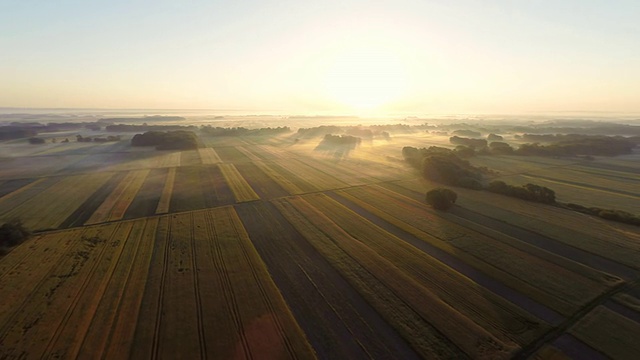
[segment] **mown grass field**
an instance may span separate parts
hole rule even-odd
[[[439,145],[445,140],[423,134],[368,142],[348,152],[316,151],[319,138],[296,141],[292,134],[269,138],[203,137],[204,148],[187,151],[161,151],[129,148],[126,144],[56,144],[40,150],[22,146],[19,155],[1,161],[7,168],[0,176],[0,222],[19,217],[36,234],[0,259],[0,358],[89,358],[352,359],[367,358],[384,359],[633,358],[640,352],[636,339],[640,329],[640,237],[638,228],[556,208],[484,192],[456,188],[458,203],[448,212],[435,211],[424,202],[424,192],[439,185],[423,179],[401,159],[401,147]],[[490,157],[473,160],[499,170],[501,179],[539,183],[556,189],[560,199],[593,199],[629,211],[636,210],[640,176],[634,163],[621,158],[580,161],[540,158]]]

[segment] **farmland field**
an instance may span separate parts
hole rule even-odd
[[[202,149],[178,151],[133,148],[125,141],[104,144],[58,143],[39,148],[12,143],[0,144],[16,151],[0,152],[0,223],[17,218],[35,233],[0,259],[0,358],[83,358],[358,359],[499,359],[634,358],[640,351],[636,338],[640,330],[640,232],[637,226],[622,224],[563,209],[486,192],[455,188],[459,200],[448,212],[436,211],[424,202],[424,192],[440,185],[424,179],[402,159],[401,147],[443,145],[447,138],[422,133],[383,140],[376,138],[352,149],[317,150],[320,138],[305,138],[292,134],[264,137],[201,136]],[[512,184],[534,183],[556,189],[558,200],[640,213],[640,175],[634,155],[590,160],[499,156],[478,156],[471,162],[497,170],[491,176]]]

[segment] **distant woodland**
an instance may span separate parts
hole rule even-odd
[[[193,131],[178,130],[174,131],[165,132],[159,131],[149,131],[142,134],[137,134],[132,138],[131,143],[132,146],[153,146],[158,150],[180,150],[197,149],[199,146],[199,141],[197,136]]]

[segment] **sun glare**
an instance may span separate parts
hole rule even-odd
[[[329,97],[334,101],[358,111],[371,111],[399,98],[406,92],[407,83],[405,69],[401,60],[394,54],[383,49],[369,48],[367,49],[354,49],[337,55],[328,67],[325,78],[325,89]]]

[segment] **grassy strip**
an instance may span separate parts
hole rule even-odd
[[[157,214],[164,214],[169,212],[171,199],[176,175],[176,167],[171,167],[168,172],[162,193],[157,208],[155,212]]]
[[[278,200],[273,203],[299,232],[304,235],[307,241],[329,261],[347,280],[381,315],[388,323],[396,329],[407,342],[424,358],[453,358],[462,356],[459,350],[435,328],[423,319],[406,303],[344,251],[329,237],[321,230],[312,224],[306,216],[302,214],[287,200]]]
[[[208,165],[221,163],[222,161],[218,155],[213,148],[208,147],[206,148],[199,148],[198,151],[199,151],[202,162],[204,165]]]
[[[441,332],[452,342],[458,346],[464,353],[473,358],[488,358],[492,359],[507,358],[518,348],[514,343],[500,340],[460,313],[427,288],[423,286],[394,264],[364,244],[352,237],[323,214],[309,205],[303,200],[298,198],[290,201],[295,207],[331,238],[347,253],[357,261],[374,276],[402,299],[417,313]],[[425,307],[426,302],[429,306]]]
[[[237,202],[244,202],[248,201],[259,200],[259,197],[247,182],[238,171],[233,164],[218,164],[226,181],[229,186],[234,194]]]
[[[587,315],[570,330],[570,333],[590,346],[612,358],[619,359],[635,359],[640,353],[640,344],[638,341],[638,334],[640,334],[640,324],[602,306],[599,306]]]
[[[462,261],[472,266],[497,280],[564,315],[570,315],[576,310],[576,306],[521,280],[508,272],[493,266],[472,255],[462,251],[440,238],[436,237],[430,232],[415,227],[415,220],[398,218],[397,216],[411,216],[422,221],[426,213],[412,213],[405,208],[399,208],[392,203],[378,204],[379,198],[371,200],[377,196],[366,193],[364,194],[340,191],[340,195],[357,204],[366,210],[395,226],[458,258]],[[449,223],[445,223],[441,220],[435,219],[433,223],[446,231],[450,228]]]
[[[232,264],[232,270],[228,275],[230,281],[238,303],[238,308],[242,321],[248,346],[252,354],[260,354],[267,357],[302,358],[313,358],[313,351],[301,330],[272,280],[266,266],[262,261],[254,247],[237,214],[231,207],[213,210],[209,214],[216,230],[216,239],[219,243],[221,254],[226,264]]]
[[[180,152],[181,156],[180,162],[180,166],[194,166],[201,165],[202,161],[200,157],[200,154],[198,150],[184,150]]]
[[[324,194],[305,196],[305,199],[353,237],[357,239],[388,260],[416,281],[427,288],[448,304],[489,331],[495,336],[508,343],[515,341],[521,344],[529,343],[550,327],[545,323],[496,294],[487,290],[424,252],[420,251],[411,245],[364,219],[354,212]]]

